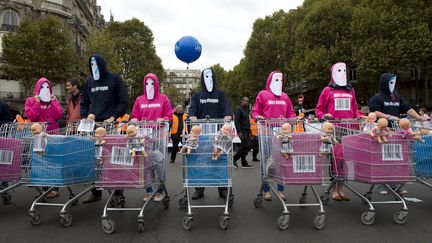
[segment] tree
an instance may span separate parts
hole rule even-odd
[[[57,18],[53,16],[47,16],[40,20],[36,21],[28,19],[23,20],[17,29],[17,32],[9,32],[3,38],[3,59],[4,63],[1,67],[1,71],[5,74],[17,80],[28,92],[40,77],[47,77],[53,84],[60,83],[78,73],[78,58],[74,48],[69,38],[69,30],[67,26]]]
[[[131,97],[133,100],[138,96],[142,94],[143,88],[143,78],[147,73],[151,72],[157,75],[161,83],[166,77],[161,60],[157,55],[153,42],[154,40],[152,31],[142,22],[135,18],[122,22],[116,22],[112,23],[107,27],[106,32],[107,34],[114,43],[114,47],[120,59],[120,73],[129,88]]]

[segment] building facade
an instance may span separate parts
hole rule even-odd
[[[192,93],[193,95],[194,90],[200,86],[200,79],[201,71],[194,69],[181,70],[177,69],[166,69],[165,71],[167,76],[166,80],[162,83],[161,90],[162,92],[169,93],[174,87],[176,91],[174,94],[169,94],[172,105],[183,104],[188,106]]]
[[[3,35],[11,31],[16,31],[21,21],[27,18],[36,20],[47,15],[54,15],[64,20],[71,28],[71,35],[70,37],[78,55],[82,56],[86,47],[86,40],[93,29],[103,28],[105,25],[104,18],[101,12],[101,7],[97,5],[97,0],[2,0],[0,3],[0,21],[1,25],[0,32],[0,66],[2,51],[1,47]],[[26,95],[19,83],[7,77],[0,77],[0,98],[8,102],[14,109],[21,110],[23,101]],[[65,91],[62,84],[53,87],[53,93],[63,101],[65,100]]]

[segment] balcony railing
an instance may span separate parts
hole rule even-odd
[[[7,24],[2,24],[1,27],[1,31],[11,31],[15,32],[17,31],[17,27],[19,26]]]

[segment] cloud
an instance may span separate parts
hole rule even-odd
[[[174,45],[178,39],[185,35],[191,35],[197,38],[203,46],[202,55],[197,61],[191,64],[191,68],[201,69],[218,63],[227,70],[231,69],[237,64],[243,56],[243,51],[252,31],[253,22],[258,18],[263,18],[281,9],[285,11],[295,8],[302,4],[303,0],[198,0],[161,0],[157,1],[143,0],[130,0],[126,1],[110,0],[99,0],[98,4],[102,7],[102,12],[108,22],[111,9],[115,20],[122,21],[135,17],[144,22],[152,31],[154,35],[157,54],[161,57],[164,68],[178,68],[182,69],[187,66],[175,57]]]

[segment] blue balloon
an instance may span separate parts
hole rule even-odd
[[[188,64],[193,62],[197,60],[200,56],[201,55],[202,47],[198,40],[195,38],[191,36],[184,36],[177,41],[175,45],[175,53],[178,59]]]

